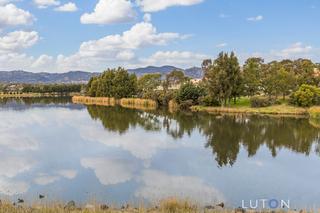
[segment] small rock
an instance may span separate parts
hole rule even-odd
[[[65,205],[64,209],[69,210],[74,210],[76,207],[75,201],[70,201]]]
[[[108,210],[109,208],[109,206],[105,204],[102,204],[100,207],[101,210]]]

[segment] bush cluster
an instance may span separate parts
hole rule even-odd
[[[318,87],[305,84],[304,84],[300,86],[298,90],[293,93],[290,98],[290,103],[298,106],[305,107],[309,107],[315,105],[320,105],[320,90]]]
[[[277,100],[269,97],[255,96],[250,99],[251,107],[257,108],[262,107],[267,107],[275,104],[279,104]]]

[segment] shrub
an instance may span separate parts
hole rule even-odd
[[[193,100],[186,100],[179,103],[179,109],[184,110],[189,110],[191,106],[195,105],[194,104]]]
[[[184,84],[183,84],[178,91],[177,96],[176,98],[178,103],[180,104],[184,102],[188,102],[192,101],[192,104],[198,104],[198,101],[199,97],[203,96],[205,92],[204,93],[204,89],[199,86],[192,84],[194,83],[189,82]]]
[[[257,108],[262,107],[266,107],[279,103],[274,99],[267,97],[266,97],[255,96],[250,99],[251,107]]]
[[[305,107],[309,107],[315,105],[320,105],[320,89],[317,87],[309,85],[304,84],[300,86],[298,90],[291,95],[290,99],[290,103],[298,106]]]
[[[161,91],[156,91],[155,95],[154,100],[156,100],[160,107],[161,106],[168,106],[170,100],[175,99],[176,97],[176,91],[172,90],[168,90],[166,93],[164,90],[159,90]]]
[[[199,104],[203,106],[219,106],[221,105],[219,101],[213,97],[208,95],[206,96],[200,97],[198,100]]]

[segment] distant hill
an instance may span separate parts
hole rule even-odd
[[[47,84],[52,83],[85,83],[93,76],[99,75],[99,73],[94,73],[82,71],[72,71],[64,73],[45,73],[47,72],[36,73],[24,71],[0,71],[0,82],[3,83],[43,83]],[[166,66],[158,67],[150,66],[143,68],[131,69],[127,70],[131,73],[135,73],[138,76],[151,73],[159,73],[165,75],[170,72],[174,70],[179,70],[184,71],[186,75],[192,78],[202,78],[202,72],[201,68],[195,67],[187,69],[183,69],[172,66]]]
[[[35,73],[24,71],[0,71],[0,82],[7,83],[84,83],[88,81],[91,77],[100,74],[98,73],[92,73],[80,71],[73,71],[65,73],[44,73],[46,72],[39,73]]]

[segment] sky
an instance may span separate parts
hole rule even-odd
[[[6,71],[15,70],[25,70],[35,72],[63,72],[76,70],[101,72],[106,69],[120,66],[128,68],[169,65],[185,68],[200,66],[203,60],[209,58],[213,59],[222,51],[235,51],[241,64],[249,57],[263,57],[267,62],[273,60],[305,58],[311,59],[315,62],[320,62],[320,28],[318,24],[320,17],[320,0],[314,0],[0,0],[0,70]]]

